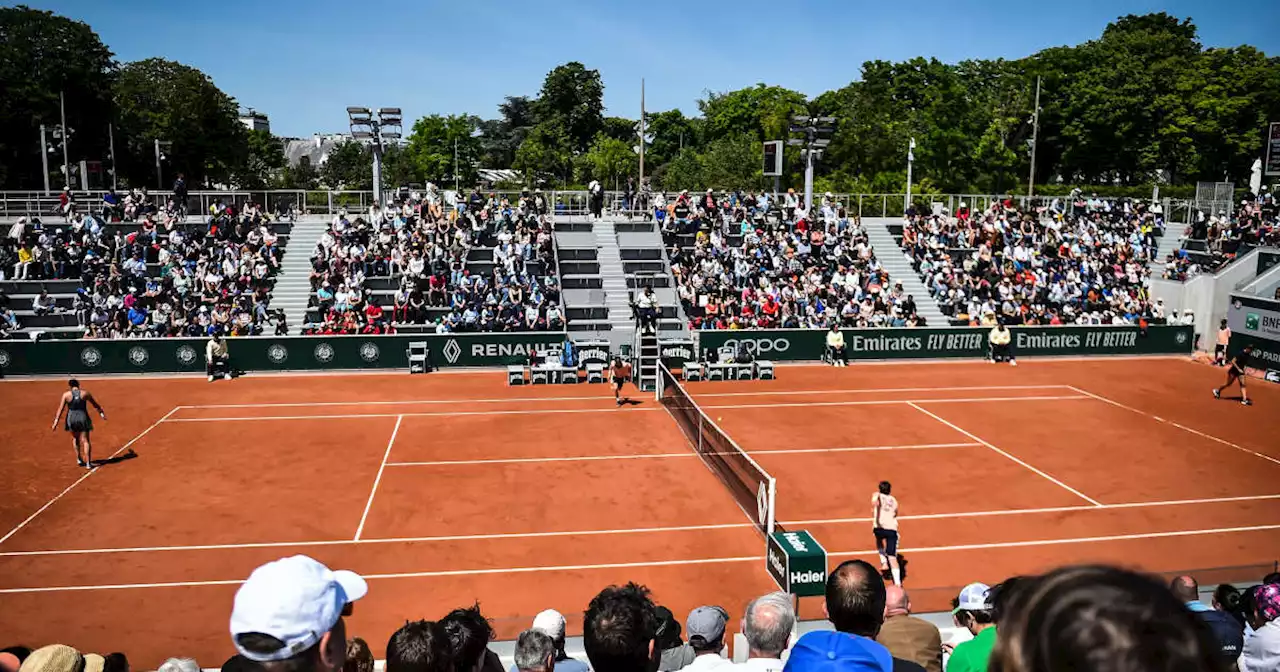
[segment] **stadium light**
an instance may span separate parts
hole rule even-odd
[[[376,117],[370,107],[351,106],[346,108],[349,119],[350,137],[355,140],[369,141],[373,152],[373,181],[374,201],[380,207],[384,205],[382,195],[382,157],[387,141],[397,140],[403,137],[401,107],[378,107]]]
[[[813,196],[814,160],[821,157],[824,151],[831,143],[830,137],[835,131],[835,117],[825,116],[795,115],[791,117],[790,132],[804,137],[788,139],[787,145],[804,147],[803,154],[806,162],[805,177],[805,209],[813,209]]]

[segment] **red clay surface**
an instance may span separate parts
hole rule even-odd
[[[617,410],[605,386],[507,388],[499,372],[431,375],[264,376],[211,385],[195,378],[85,379],[111,418],[97,424],[95,458],[107,457],[131,441],[139,457],[102,467],[88,477],[73,464],[67,435],[48,431],[61,380],[0,382],[0,458],[6,466],[6,496],[0,503],[0,629],[12,643],[64,642],[91,651],[125,650],[137,666],[152,667],[171,655],[191,655],[213,668],[232,652],[225,624],[236,585],[259,563],[300,552],[368,576],[371,588],[348,625],[376,649],[408,618],[433,618],[478,599],[504,638],[515,635],[541,608],[558,608],[576,631],[589,598],[606,584],[636,580],[679,615],[704,602],[721,604],[736,616],[749,599],[774,587],[763,566],[764,542],[723,486],[692,453],[672,418],[651,399]],[[1076,562],[1106,561],[1162,572],[1197,570],[1203,582],[1259,579],[1280,553],[1280,388],[1251,382],[1254,408],[1211,398],[1223,371],[1178,359],[1027,361],[1015,369],[970,362],[779,368],[779,381],[690,384],[699,404],[778,481],[777,520],[816,535],[836,563],[850,557],[873,558],[868,499],[878,480],[891,480],[902,503],[902,548],[909,561],[908,586],[918,609],[941,609],[959,585]],[[802,615],[820,617],[820,602],[805,600]]]

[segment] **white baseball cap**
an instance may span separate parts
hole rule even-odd
[[[971,611],[981,611],[993,608],[989,600],[990,589],[986,584],[980,583],[973,583],[966,586],[959,594],[957,607],[953,610],[953,614],[962,610]]]
[[[359,575],[346,570],[334,571],[312,558],[300,554],[262,565],[253,571],[236,593],[230,624],[232,638],[239,653],[256,663],[288,659],[316,645],[324,634],[332,629],[342,615],[346,605],[359,599],[367,593],[367,584]],[[285,644],[280,650],[268,653],[250,651],[239,645],[238,636],[250,633],[260,633],[280,640]]]
[[[559,640],[565,636],[566,622],[565,617],[559,612],[553,609],[548,609],[537,614],[533,620],[532,629],[540,632],[555,640]]]

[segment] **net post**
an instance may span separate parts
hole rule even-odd
[[[768,483],[768,493],[767,497],[768,501],[767,518],[765,522],[766,532],[767,536],[771,536],[775,530],[775,515],[776,493],[776,478],[770,476]]]
[[[655,379],[655,401],[661,402],[665,378],[664,373],[666,370],[665,365],[659,360],[658,364],[655,370],[656,374]]]

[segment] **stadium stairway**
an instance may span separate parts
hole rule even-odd
[[[1159,240],[1155,258],[1149,265],[1155,277],[1162,277],[1164,270],[1164,260],[1182,246],[1187,227],[1186,223],[1165,221],[1165,229]]]
[[[272,294],[271,308],[285,311],[290,334],[300,334],[306,322],[307,307],[311,292],[309,277],[312,269],[311,260],[316,245],[328,227],[329,219],[323,216],[302,216],[293,226],[290,237],[289,252],[284,255]]]
[[[612,329],[608,337],[615,352],[622,343],[630,342],[631,336],[635,329],[635,323],[632,313],[621,254],[614,222],[610,218],[593,221],[593,232],[595,236],[602,290],[605,294],[605,304],[608,310],[608,322]]]
[[[900,220],[888,218],[864,218],[862,221],[877,260],[889,274],[890,282],[901,282],[906,293],[914,297],[918,314],[925,319],[927,325],[933,327],[950,325],[949,319],[941,311],[936,301],[927,288],[904,251],[887,226]]]

